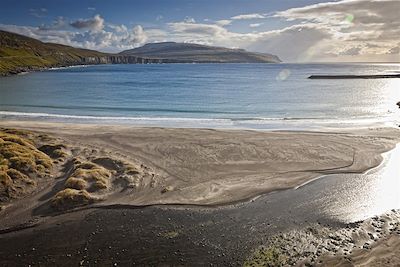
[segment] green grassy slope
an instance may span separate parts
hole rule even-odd
[[[90,50],[74,48],[69,46],[49,43],[44,43],[38,40],[13,33],[2,31],[0,31],[0,75],[3,75],[17,73],[22,71],[33,70],[55,66],[66,66],[76,64],[82,64],[82,58],[95,57],[107,56],[108,54]]]

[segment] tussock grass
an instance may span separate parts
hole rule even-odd
[[[69,177],[66,181],[65,183],[65,187],[68,188],[80,190],[84,189],[88,187],[88,182],[82,179],[73,177]]]
[[[40,147],[39,150],[43,152],[49,156],[54,159],[58,159],[67,157],[68,155],[65,151],[66,147],[65,145],[59,144],[47,144]]]
[[[270,246],[270,247],[257,249],[244,263],[243,266],[246,267],[274,267],[285,266],[286,264],[286,259],[277,247],[273,246]]]
[[[0,202],[20,197],[29,192],[32,191],[36,183],[36,179],[42,177],[46,176],[53,165],[51,159],[47,155],[36,148],[33,141],[25,137],[19,135],[20,134],[27,136],[26,132],[13,131],[9,130],[2,130],[0,133]]]
[[[57,193],[54,198],[53,198],[51,203],[52,207],[56,209],[57,210],[64,210],[69,209],[80,206],[86,205],[94,202],[95,198],[94,198],[85,190],[80,190],[68,188]]]
[[[107,189],[110,185],[111,172],[103,167],[91,162],[84,162],[76,165],[75,170],[69,178],[72,178],[66,186],[69,184],[76,186],[83,186],[85,183],[85,187],[81,188],[87,189],[90,193],[96,191],[103,189]]]

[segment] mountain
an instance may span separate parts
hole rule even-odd
[[[76,48],[69,46],[59,44],[42,42],[36,39],[13,33],[0,30],[0,76],[15,74],[28,71],[40,70],[52,67],[57,67],[77,65],[102,64],[131,64],[154,63],[205,63],[209,62],[216,63],[275,63],[280,61],[277,56],[267,54],[247,52],[248,51],[237,49],[232,49],[194,44],[177,43],[171,42],[147,44],[138,48],[124,51],[118,54],[105,53],[92,50]]]
[[[44,69],[51,67],[69,66],[73,65],[92,64],[117,64],[124,63],[128,64],[141,63],[159,63],[159,60],[149,60],[134,56],[126,56],[106,53],[85,49],[76,48],[64,45],[52,43],[45,43],[38,40],[14,33],[4,31],[0,31],[0,75],[8,75],[28,71]]]
[[[153,59],[159,59],[164,62],[177,63],[276,63],[281,62],[277,56],[269,54],[249,52],[242,49],[232,49],[220,47],[216,47],[197,44],[168,42],[162,42],[160,43],[150,43],[141,47],[121,52],[120,55],[138,56]]]

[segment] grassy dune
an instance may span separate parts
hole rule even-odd
[[[37,179],[46,176],[53,165],[51,158],[36,147],[33,141],[28,138],[11,131],[0,131],[0,201],[6,201],[15,198],[19,198],[32,191],[36,187]]]
[[[45,135],[32,132],[10,129],[0,129],[0,212],[3,204],[8,205],[19,199],[31,196],[41,188],[47,188],[52,196],[49,200],[50,206],[55,210],[61,211],[105,200],[107,196],[128,189],[133,191],[150,184],[149,178],[154,177],[145,166],[114,158],[114,156],[107,153],[105,154],[82,147],[76,147],[64,144],[62,140]],[[62,184],[52,191],[53,186],[61,179]]]

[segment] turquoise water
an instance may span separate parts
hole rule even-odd
[[[400,79],[311,80],[306,78],[312,74],[362,74],[395,73],[400,72],[400,64],[160,64],[156,65],[104,65],[58,69],[15,76],[0,79],[0,118],[56,121],[106,123],[158,126],[232,128],[283,129],[297,129],[370,126],[385,125],[393,126],[398,123],[399,111],[396,104],[400,99]]]

